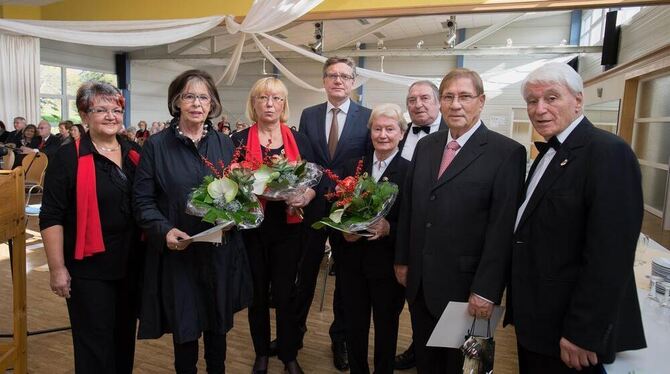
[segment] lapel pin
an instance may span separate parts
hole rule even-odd
[[[568,162],[568,159],[564,159],[560,164],[561,167],[565,166]]]

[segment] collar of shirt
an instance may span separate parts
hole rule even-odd
[[[465,133],[459,137],[456,141],[459,145],[460,146],[459,150],[464,147],[464,146],[469,139],[474,133],[480,126],[481,126],[482,122],[480,118],[475,125]],[[451,134],[451,131],[448,131],[448,135],[447,144],[451,141],[454,140]]]
[[[398,151],[397,147],[396,149],[390,156],[383,160],[378,159],[377,154],[376,152],[373,152],[373,167],[379,164],[379,160],[380,162],[381,160],[383,169],[385,169],[388,165],[391,162],[398,152]]]
[[[583,119],[584,115],[582,114],[565,129],[560,134],[556,135],[557,139],[559,140],[561,144],[566,140],[571,133]]]
[[[341,113],[347,114],[350,106],[351,100],[349,97],[347,100],[338,107],[336,107],[340,109]],[[326,113],[330,113],[333,108],[335,108],[335,106],[329,101],[327,101],[327,109]]]

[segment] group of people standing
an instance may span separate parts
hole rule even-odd
[[[533,126],[547,141],[525,179],[526,150],[521,144],[487,129],[480,117],[486,100],[481,78],[476,72],[458,67],[447,74],[438,88],[428,80],[410,85],[405,103],[412,123],[405,123],[401,106],[384,103],[370,110],[350,99],[357,70],[352,58],[330,57],[323,66],[323,83],[328,101],[303,110],[297,132],[286,125],[289,114],[288,90],[277,77],[262,78],[253,85],[247,103],[247,114],[254,125],[229,137],[215,130],[209,120],[221,115],[221,102],[213,80],[205,71],[189,70],[176,77],[168,89],[168,108],[173,118],[168,128],[148,138],[141,149],[118,134],[124,111],[123,94],[106,83],[86,83],[77,92],[77,108],[91,130],[78,142],[62,146],[47,171],[40,222],[54,293],[66,298],[72,326],[76,373],[132,373],[137,317],[140,340],[172,334],[176,373],[196,373],[199,337],[203,336],[207,373],[225,373],[226,334],[233,326],[233,314],[247,307],[255,358],[252,373],[267,373],[270,356],[277,354],[289,374],[302,373],[297,357],[307,331],[306,324],[327,240],[334,251],[336,280],[330,333],[335,368],[369,374],[368,340],[371,317],[375,328],[374,373],[393,373],[400,312],[408,300],[418,373],[461,373],[463,357],[456,349],[428,347],[426,342],[449,301],[468,302],[471,315],[487,319],[507,288],[507,322],[515,324],[521,373],[598,372],[603,362],[612,362],[616,351],[645,347],[632,270],[633,255],[642,220],[640,169],[630,147],[619,138],[595,128],[582,114],[582,79],[565,64],[548,64],[531,73],[521,85]],[[343,177],[354,174],[358,160],[375,180],[387,179],[400,186],[400,194],[388,215],[369,229],[371,237],[313,229],[310,224],[328,214],[330,204],[324,196],[335,187],[328,178],[283,202],[264,202],[264,221],[257,229],[226,231],[221,245],[183,241],[212,226],[184,212],[188,193],[211,173],[201,159],[230,164],[236,146],[248,160],[267,154],[283,154],[287,159],[311,161]],[[276,341],[271,341],[270,306],[276,308]]]

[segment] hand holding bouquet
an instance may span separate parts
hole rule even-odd
[[[202,217],[203,221],[215,224],[228,223],[227,227],[237,226],[241,229],[249,229],[258,227],[263,219],[263,212],[258,199],[253,192],[255,180],[254,171],[259,166],[247,161],[239,161],[240,150],[236,149],[232,163],[226,167],[220,160],[217,167],[203,156],[202,161],[212,170],[214,175],[206,176],[201,184],[190,194],[187,205],[187,213]]]
[[[376,182],[372,176],[362,172],[364,162],[360,160],[356,169],[355,175],[341,179],[329,170],[325,171],[329,178],[336,182],[336,188],[334,192],[326,194],[326,198],[334,201],[329,216],[322,219],[311,226],[316,229],[320,229],[327,226],[346,233],[362,235],[362,231],[368,231],[380,221],[390,210],[398,194],[398,186],[385,179]]]

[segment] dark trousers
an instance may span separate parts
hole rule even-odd
[[[94,373],[98,374],[111,373],[132,373],[134,357],[137,314],[137,285],[126,278],[119,280],[101,280],[72,277],[71,282],[71,296],[67,301],[68,310],[71,324],[74,350],[75,373]]]
[[[439,316],[433,316],[427,308],[422,288],[420,288],[414,301],[414,303],[409,305],[411,317],[413,333],[413,340],[415,349],[417,373],[422,374],[426,373],[437,374],[462,374],[463,361],[464,361],[462,353],[458,349],[448,348],[428,347],[426,345],[437,323]]]
[[[569,368],[565,364],[559,357],[550,356],[530,351],[517,343],[519,367],[519,374],[577,374],[597,374],[606,373],[601,363],[590,367],[583,367],[581,371]]]
[[[297,293],[298,321],[300,327],[305,329],[307,317],[314,297],[316,285],[321,263],[323,258],[327,236],[327,230],[315,230],[305,226],[304,234],[302,254],[298,271],[298,289]],[[344,342],[346,338],[345,331],[345,320],[344,309],[338,285],[339,281],[336,276],[333,300],[333,309],[334,319],[329,330],[330,337],[333,342]],[[335,270],[337,275],[337,253],[333,250],[333,255],[335,259]]]
[[[349,367],[352,374],[365,373],[370,373],[368,362],[368,342],[371,314],[374,321],[375,334],[374,353],[374,374],[389,374],[393,373],[400,314],[404,305],[404,288],[398,284],[395,278],[368,278],[361,272],[345,270],[343,265],[337,274],[340,283],[344,305],[347,311],[346,330]]]
[[[271,337],[270,310],[269,299],[272,293],[272,301],[276,311],[276,321],[278,356],[285,364],[296,359],[298,343],[300,336],[298,325],[296,297],[296,278],[298,263],[300,256],[300,244],[301,224],[275,224],[271,223],[258,229],[245,231],[244,235],[254,286],[254,297],[252,305],[248,309],[248,316],[250,329],[255,351],[257,356],[268,356]]]
[[[206,369],[208,374],[225,374],[226,344],[226,335],[213,333],[206,330],[203,334],[204,347],[205,351],[204,357],[206,362]],[[197,366],[199,345],[198,340],[182,343],[175,342],[173,334],[174,360],[175,373],[180,374],[193,374],[197,373]]]

